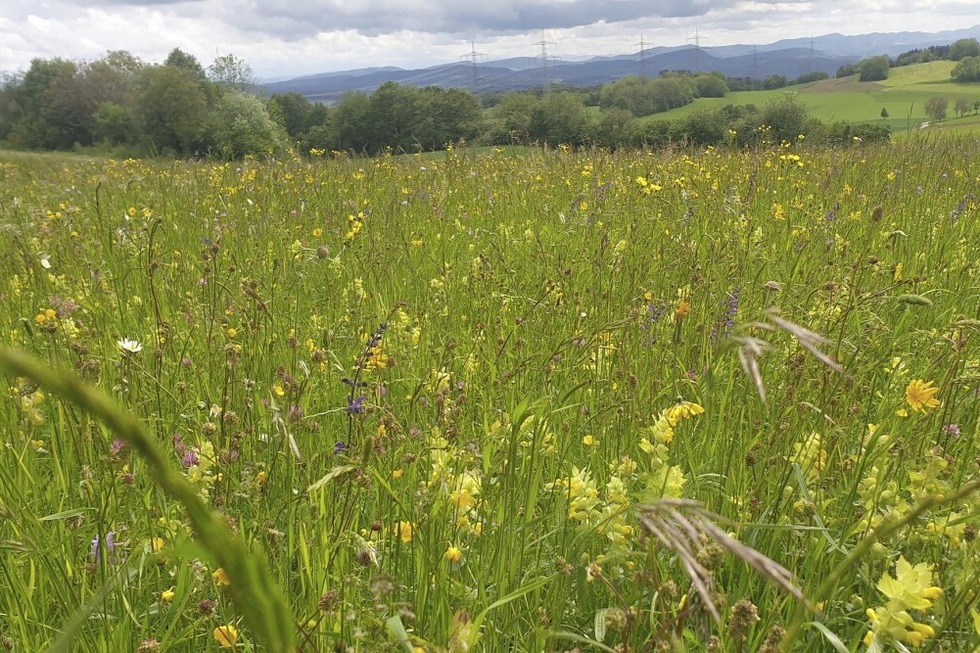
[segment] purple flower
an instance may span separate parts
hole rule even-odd
[[[95,562],[99,562],[102,558],[102,553],[104,549],[108,554],[113,554],[115,549],[114,535],[114,531],[108,531],[105,536],[104,540],[97,534],[91,541],[91,556]]]
[[[199,460],[197,453],[192,450],[187,450],[184,454],[182,459],[182,463],[184,467],[189,468],[197,464]]]
[[[346,443],[342,441],[336,441],[334,448],[334,455],[338,455],[346,450],[348,447]]]
[[[117,438],[112,441],[111,446],[111,451],[114,455],[119,453],[126,445],[125,441]]]
[[[948,424],[943,427],[943,431],[954,439],[958,439],[961,434],[961,430],[958,424]]]
[[[348,398],[348,405],[347,410],[348,414],[359,414],[365,411],[364,401],[367,399],[362,395],[354,399]]]

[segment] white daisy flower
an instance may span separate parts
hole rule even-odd
[[[124,338],[117,341],[117,344],[119,348],[124,355],[134,355],[138,353],[142,350],[142,344],[135,340]]]

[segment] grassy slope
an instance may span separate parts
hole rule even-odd
[[[788,94],[796,96],[814,116],[828,122],[841,120],[857,122],[864,121],[880,121],[881,108],[886,108],[890,117],[886,120],[894,132],[905,131],[909,124],[916,128],[928,119],[923,108],[929,97],[944,95],[949,102],[949,117],[942,127],[959,131],[980,130],[980,122],[974,121],[972,116],[956,119],[952,108],[958,96],[980,101],[980,84],[955,84],[948,80],[954,64],[945,60],[928,63],[892,69],[888,80],[881,82],[858,82],[856,76],[838,79],[831,79],[775,90],[735,92],[724,98],[705,98],[681,108],[647,117],[646,120],[670,120],[683,117],[702,109],[715,109],[730,104],[763,106],[773,98]]]

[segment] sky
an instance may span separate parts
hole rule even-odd
[[[541,54],[540,41],[546,41],[547,54],[571,60],[583,55],[631,54],[644,47],[685,45],[697,36],[702,46],[769,43],[784,38],[817,36],[830,33],[859,34],[874,32],[922,31],[930,32],[971,27],[980,22],[977,0],[342,0],[3,0],[0,4],[0,71],[13,72],[26,69],[33,57],[93,60],[112,50],[126,50],[148,62],[161,62],[175,46],[197,57],[206,66],[219,55],[231,54],[248,62],[259,80],[374,66],[420,67],[455,62],[475,52],[489,60]]]

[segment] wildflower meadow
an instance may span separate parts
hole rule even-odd
[[[447,150],[433,155],[354,157],[327,153],[234,163],[97,159],[73,155],[0,154],[0,650],[17,651],[766,651],[977,651],[980,636],[980,141],[909,138],[897,144],[816,149],[802,141],[744,151]]]

